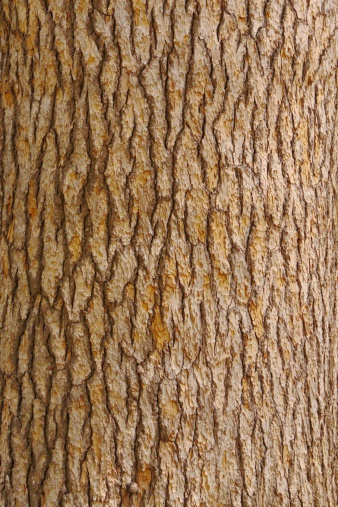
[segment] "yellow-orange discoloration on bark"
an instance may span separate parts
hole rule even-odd
[[[162,350],[165,345],[170,341],[170,334],[168,329],[162,319],[158,305],[155,305],[154,310],[154,315],[151,327],[153,338],[157,349]]]
[[[162,507],[246,505],[252,507],[301,505],[323,507],[338,505],[335,449],[337,421],[337,254],[337,143],[336,22],[334,2],[251,2],[106,0],[3,1],[0,10],[1,81],[0,148],[1,158],[0,289],[0,507],[33,505]]]

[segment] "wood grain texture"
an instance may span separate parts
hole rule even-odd
[[[0,0],[1,87],[0,142],[1,164],[0,195],[0,247],[1,277],[0,306],[0,507],[79,507],[89,506],[200,507],[336,507],[338,503],[337,403],[338,343],[338,267],[337,0]]]

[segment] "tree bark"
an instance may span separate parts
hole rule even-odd
[[[227,506],[338,506],[337,402],[338,257],[337,152],[337,0],[161,0],[2,0],[0,6],[1,70],[0,148],[1,152],[1,272],[0,317],[1,335],[0,506],[82,506],[206,507]]]

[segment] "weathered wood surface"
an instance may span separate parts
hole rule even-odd
[[[0,507],[155,506],[338,507],[337,423],[338,233],[337,192],[337,1],[183,0],[2,0],[0,4],[1,80],[0,150],[1,162],[0,423]]]

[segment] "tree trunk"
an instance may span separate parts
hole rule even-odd
[[[337,405],[338,252],[337,157],[337,2],[333,0],[185,0],[1,0],[1,58],[1,222],[0,253],[2,268],[0,303],[1,342],[0,507],[168,506],[209,507],[338,506]]]

